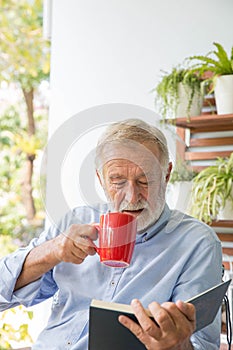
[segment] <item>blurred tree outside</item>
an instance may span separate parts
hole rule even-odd
[[[50,63],[50,43],[43,38],[42,31],[43,8],[41,0],[0,0],[0,94],[0,225],[0,258],[13,251],[19,246],[27,244],[33,236],[37,236],[42,229],[44,220],[44,210],[41,198],[40,167],[40,161],[47,138],[48,94]],[[32,342],[28,329],[28,323],[33,316],[31,311],[21,306],[7,311],[0,314],[0,349],[9,349],[18,344],[16,348]],[[44,174],[44,184],[46,179]]]
[[[12,346],[18,347],[21,342],[22,345],[22,341],[27,344],[31,344],[33,341],[28,331],[28,320],[31,320],[34,314],[30,311],[25,310],[21,305],[17,307],[9,310],[4,311],[0,316],[0,326],[1,330],[0,337],[0,349],[12,349]],[[12,316],[15,321],[12,324]],[[20,317],[21,323],[17,322]]]
[[[35,173],[35,161],[46,143],[47,127],[47,116],[48,108],[43,99],[42,88],[49,77],[50,61],[50,44],[42,37],[42,21],[43,15],[42,0],[0,0],[1,7],[0,18],[1,27],[0,36],[0,78],[1,90],[13,90],[18,99],[14,96],[14,102],[5,100],[0,112],[0,159],[1,163],[0,176],[0,234],[11,235],[23,241],[28,239],[27,235],[33,227],[41,226],[43,215],[42,205],[39,198],[39,175]]]

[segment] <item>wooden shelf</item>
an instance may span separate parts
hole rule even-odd
[[[220,115],[214,114],[206,114],[198,116],[192,117],[191,116],[189,121],[186,117],[182,118],[177,118],[174,120],[172,119],[168,121],[169,123],[174,125],[180,128],[190,129],[191,133],[203,132],[226,131],[230,130],[233,131],[233,114]]]
[[[219,157],[229,157],[233,150],[224,150],[212,151],[210,147],[217,146],[233,145],[233,135],[219,138],[213,135],[213,138],[204,136],[196,138],[194,134],[207,132],[208,133],[222,131],[233,131],[233,114],[222,115],[212,114],[203,114],[203,115],[192,117],[188,120],[186,117],[167,120],[166,122],[175,126],[176,126],[176,133],[183,142],[177,142],[177,154],[180,159],[191,161],[215,160]],[[229,255],[233,256],[233,220],[220,220],[216,221],[213,221],[210,225],[215,231],[222,243],[223,247],[223,253]],[[186,146],[185,140],[186,130],[190,130],[189,137],[189,146]],[[199,165],[191,165],[194,170],[199,171],[206,167],[206,165],[203,166]],[[200,146],[206,149],[204,150],[199,150]]]
[[[220,221],[215,221],[210,224],[210,225],[215,231],[218,237],[222,243],[222,250],[223,254],[225,254],[229,256],[233,256],[233,220],[218,220]],[[224,263],[226,269],[230,268],[228,263]]]
[[[217,115],[219,114],[203,114],[201,115],[188,118],[186,117],[165,120],[167,121],[165,122],[176,127],[176,132],[179,137],[176,144],[177,158],[192,162],[196,162],[196,164],[192,164],[193,169],[198,172],[206,167],[206,162],[213,161],[220,157],[225,158],[229,157],[233,151],[233,135],[225,135],[218,137],[212,133],[222,131],[233,131],[233,114]],[[196,133],[202,133],[204,137],[200,136],[196,137]],[[208,133],[209,135],[205,137],[204,132]],[[216,150],[216,146],[220,146],[218,151]],[[201,164],[204,160],[205,164]],[[224,149],[225,145],[228,147]]]
[[[217,220],[219,221],[214,221],[209,225],[212,227],[217,227],[232,228],[233,231],[233,221],[231,220]]]

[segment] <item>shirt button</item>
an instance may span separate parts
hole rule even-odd
[[[115,282],[113,281],[111,281],[111,286],[114,286],[115,284]]]

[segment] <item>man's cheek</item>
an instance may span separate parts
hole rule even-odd
[[[151,186],[148,188],[147,197],[147,201],[150,203],[154,203],[156,198],[158,198],[158,197],[161,192],[161,189],[163,192],[162,186],[163,188],[163,184],[159,184],[158,186]]]

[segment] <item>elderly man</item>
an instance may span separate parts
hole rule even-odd
[[[29,245],[2,259],[0,267],[0,310],[22,304],[28,307],[53,296],[51,315],[47,325],[32,348],[37,349],[71,349],[88,350],[88,315],[90,302],[93,298],[122,303],[130,303],[133,299],[132,306],[139,323],[138,325],[122,315],[119,321],[133,332],[148,350],[218,350],[220,341],[220,317],[216,318],[212,324],[200,331],[193,334],[195,327],[195,311],[193,305],[181,302],[221,282],[221,247],[220,242],[210,227],[178,211],[171,211],[165,203],[165,193],[172,166],[170,162],[166,140],[160,130],[140,120],[127,120],[109,126],[97,145],[96,160],[96,172],[108,200],[104,210],[122,211],[134,215],[137,219],[138,231],[132,261],[128,268],[111,268],[100,263],[92,242],[98,237],[93,222],[99,222],[99,217],[103,210],[100,206],[89,206],[76,208],[66,215],[61,221],[41,234],[39,238],[34,238]],[[146,315],[143,308],[148,306],[157,323],[151,321]]]

